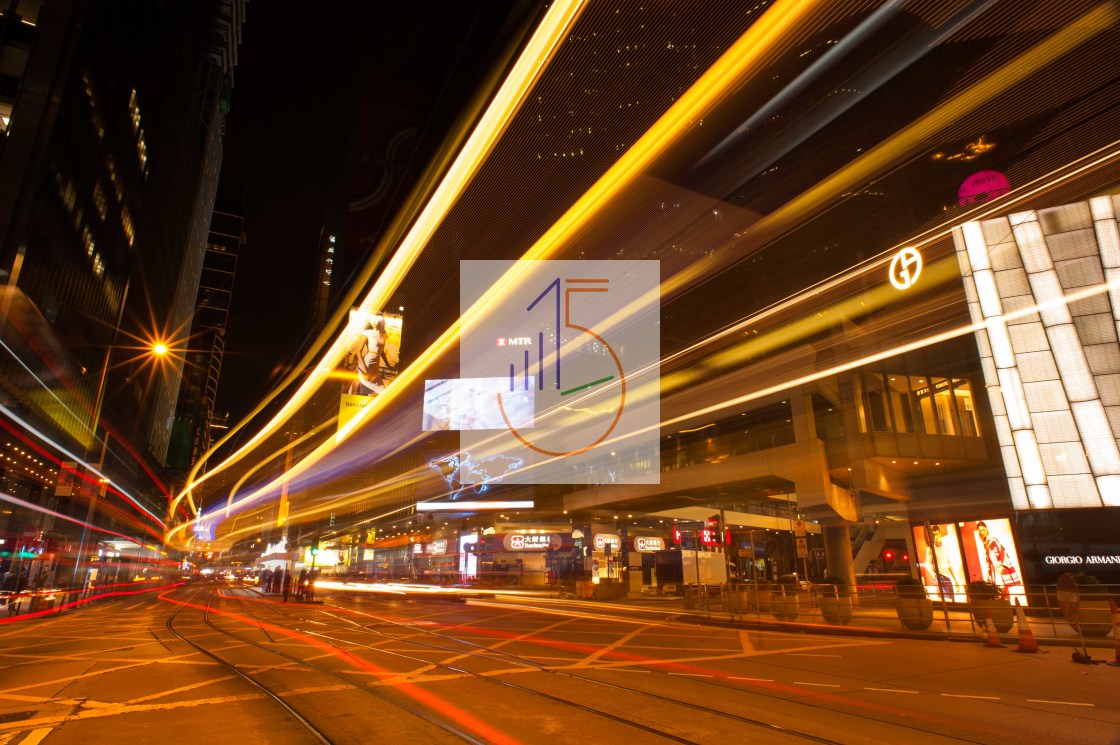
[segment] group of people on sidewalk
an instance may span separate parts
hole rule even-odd
[[[283,602],[287,602],[290,595],[294,595],[296,600],[308,602],[314,600],[314,579],[306,568],[300,570],[299,574],[294,577],[292,573],[283,568],[278,568],[274,570],[266,569],[261,572],[259,580],[259,587],[262,592],[273,594],[282,594]]]

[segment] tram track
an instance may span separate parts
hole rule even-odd
[[[345,645],[428,665],[434,666],[468,676],[488,684],[515,690],[527,695],[542,699],[626,726],[663,740],[679,743],[683,745],[702,745],[701,743],[666,732],[662,729],[644,724],[638,721],[537,690],[511,682],[483,675],[477,672],[441,663],[434,663],[423,658],[392,652],[330,636],[315,631],[301,630],[301,633],[316,636],[335,646]],[[282,615],[286,615],[272,604],[269,608]],[[246,614],[254,617],[250,609],[245,607]],[[327,614],[338,620],[345,620],[331,614]],[[455,651],[442,648],[438,648],[442,651]],[[525,665],[535,669],[536,665]]]
[[[474,653],[438,645],[426,645],[413,639],[409,643],[452,654],[475,654],[490,659],[499,656],[515,664],[530,667],[540,672],[650,699],[662,704],[669,704],[759,728],[775,734],[781,734],[812,742],[839,745],[838,741],[761,720],[695,703],[680,700],[650,691],[588,677],[546,665],[526,657],[501,650],[494,650],[468,640],[438,632],[429,627],[378,617],[380,623],[403,628],[412,633],[433,637],[476,649]],[[826,710],[832,715],[843,715],[853,719],[880,722],[877,717],[820,706],[809,701],[798,701],[799,705]],[[697,684],[720,689],[729,693],[743,693],[742,687],[696,676],[693,681]],[[400,640],[392,635],[379,632],[335,614],[327,614],[336,620],[356,627],[360,633],[388,639]],[[431,662],[420,657],[407,657],[411,659],[490,681],[494,678],[456,667]],[[306,632],[317,634],[335,643],[348,643],[385,654],[407,656],[400,653],[356,644],[348,640],[329,637],[318,632]],[[927,728],[892,722],[892,726],[915,733],[927,733]],[[978,741],[943,734],[944,739],[965,743],[978,743]],[[782,701],[789,700],[761,691],[750,691],[755,695]],[[503,684],[525,689],[507,681],[499,681]],[[667,675],[664,671],[653,668],[651,672]],[[333,606],[345,611],[351,611],[343,606]],[[634,667],[641,667],[641,662],[635,662]]]
[[[187,606],[179,604],[166,620],[166,628],[176,638],[214,661],[222,667],[232,672],[255,689],[262,692],[273,702],[279,706],[314,738],[325,745],[332,745],[333,741],[306,719],[283,699],[281,695],[268,686],[243,671],[236,665],[225,660],[181,633],[174,626],[174,621]]]
[[[752,726],[776,735],[783,735],[810,742],[816,742],[825,745],[842,745],[838,741],[750,717],[668,697],[645,690],[623,686],[551,668],[533,660],[507,652],[491,650],[472,642],[436,632],[428,628],[380,618],[381,622],[473,648],[479,651],[470,652],[409,639],[408,643],[451,654],[466,654],[492,660],[497,656],[516,665],[563,678],[648,699],[659,704],[668,704],[723,720]],[[409,660],[502,686],[530,695],[543,698],[656,735],[660,738],[688,745],[694,741],[610,712],[535,689],[457,666],[438,662],[400,652],[392,651],[313,631],[302,632],[318,636],[333,644],[357,647],[375,653]],[[356,632],[381,638],[401,641],[398,637],[381,633],[339,615],[318,610],[334,620],[353,626]],[[742,691],[730,686],[720,686],[728,690]],[[277,606],[271,606],[274,611],[283,614]],[[339,606],[331,606],[344,610],[350,610]]]
[[[205,590],[207,602],[202,612],[202,620],[207,627],[238,642],[315,671],[394,708],[419,718],[425,723],[460,741],[477,745],[484,745],[485,742],[420,708],[392,698],[345,675],[308,660],[303,659],[252,640],[223,628],[211,619],[211,604],[216,594],[211,590]],[[315,724],[284,699],[284,693],[263,682],[257,677],[246,672],[236,663],[225,658],[188,637],[175,628],[175,619],[192,605],[172,602],[179,605],[166,621],[167,630],[178,639],[211,659],[224,668],[229,670],[278,705],[317,741],[329,745],[344,742],[326,733],[324,726]]]

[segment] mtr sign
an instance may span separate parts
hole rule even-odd
[[[560,547],[561,542],[558,536],[554,534],[522,534],[517,533],[505,535],[502,540],[504,548],[511,551],[544,550]]]
[[[660,537],[650,537],[638,536],[633,539],[634,550],[638,552],[646,553],[665,550],[665,540]]]
[[[596,551],[607,551],[609,546],[609,550],[617,553],[621,548],[622,543],[620,535],[610,534],[594,534],[593,539],[594,546]]]

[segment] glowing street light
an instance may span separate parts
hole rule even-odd
[[[105,465],[109,441],[109,432],[103,427],[104,434],[101,440],[100,456],[97,463],[96,472],[99,476],[98,487],[91,495],[79,545],[79,550],[75,558],[74,574],[73,578],[76,582],[81,574],[83,553],[96,511],[96,506],[99,498],[103,499],[110,481],[103,472]],[[99,381],[91,422],[91,433],[96,441],[96,433],[105,399],[108,375],[111,368],[111,358],[114,350],[123,348],[115,344],[116,336],[114,342],[107,347]],[[165,342],[159,341],[148,344],[144,347],[131,347],[135,351],[144,350],[137,360],[147,357],[162,358],[171,351]],[[89,588],[89,567],[87,567],[86,576],[81,586],[83,592]],[[120,332],[120,318],[118,318],[117,333]],[[87,459],[89,456],[89,447],[87,446]]]

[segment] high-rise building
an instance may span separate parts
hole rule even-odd
[[[225,337],[239,250],[245,240],[242,216],[216,209],[213,214],[198,290],[197,304],[184,358],[185,362],[167,460],[169,467],[188,469],[210,446],[217,393],[225,347]]]
[[[193,311],[220,162],[220,141],[245,10],[245,0],[167,3],[156,6],[119,2],[15,0],[0,9],[0,276],[3,292],[0,325],[0,420],[7,432],[4,447],[35,455],[35,470],[4,473],[29,506],[0,517],[0,532],[33,532],[78,547],[73,524],[50,517],[49,510],[155,538],[162,535],[167,496],[157,471],[164,459],[182,361],[152,355],[152,344],[187,324]],[[96,514],[89,504],[99,490]]]
[[[221,168],[223,123],[229,107],[246,0],[223,0],[209,13],[197,19],[198,7],[184,12],[198,25],[182,24],[180,32],[188,30],[189,64],[178,66],[170,83],[179,90],[177,114],[169,121],[161,147],[166,147],[173,166],[156,197],[177,217],[148,223],[147,238],[173,252],[157,271],[160,289],[169,300],[162,332],[172,347],[188,348],[182,333],[191,326]],[[145,438],[147,450],[160,464],[166,464],[186,354],[171,355],[169,372],[156,383],[152,416]]]

